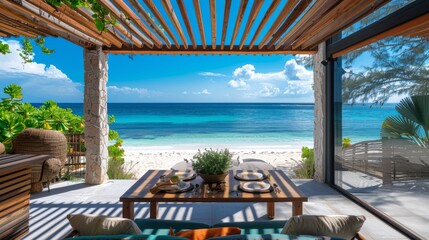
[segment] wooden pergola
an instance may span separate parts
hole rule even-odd
[[[6,37],[15,36],[25,36],[29,37],[44,36],[62,37],[87,49],[102,47],[104,53],[133,54],[297,54],[301,53],[315,54],[318,45],[386,3],[388,0],[370,0],[366,1],[346,0],[341,1],[335,0],[314,1],[308,0],[257,0],[253,1],[243,0],[209,0],[205,1],[195,0],[158,1],[146,0],[99,0],[100,4],[117,20],[117,24],[102,32],[97,30],[90,10],[86,8],[73,9],[68,6],[54,7],[42,0],[1,0],[0,5],[0,36]],[[207,7],[210,14],[202,14]]]
[[[332,79],[332,68],[329,59],[337,57],[365,45],[391,35],[422,36],[428,37],[429,16],[427,0],[416,0],[409,8],[393,15],[339,41],[326,45],[326,41],[388,2],[388,0],[249,0],[162,0],[158,1],[146,0],[97,0],[117,21],[116,25],[108,26],[107,31],[99,31],[94,23],[93,14],[88,8],[72,8],[68,6],[53,7],[43,0],[0,0],[0,37],[23,36],[30,37],[47,36],[64,38],[84,48],[84,104],[86,155],[87,160],[86,183],[93,184],[103,183],[106,179],[108,152],[107,84],[108,76],[108,54],[143,54],[198,55],[205,54],[314,54],[315,127],[314,132],[316,179],[320,181],[326,181],[325,169],[328,157],[329,127],[328,117],[333,108],[329,103],[329,92],[332,87],[327,79]]]

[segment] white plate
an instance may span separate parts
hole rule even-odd
[[[244,171],[246,172],[241,172],[236,175],[239,178],[245,180],[260,180],[264,179],[264,175],[262,173],[256,172],[248,172]]]
[[[175,172],[174,175],[179,177],[182,180],[189,180],[194,178],[195,177],[195,173],[192,171],[187,172],[181,171],[177,171],[179,172]]]
[[[164,191],[173,192],[171,193],[178,192],[179,192],[187,189],[191,187],[191,183],[189,182],[179,182],[178,185],[164,185],[159,187],[160,190]]]
[[[255,192],[265,192],[270,191],[271,186],[269,183],[263,182],[246,182],[241,184],[241,188],[246,191]]]

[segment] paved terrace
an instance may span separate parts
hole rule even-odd
[[[30,206],[30,233],[24,239],[30,240],[37,239],[62,239],[71,229],[66,218],[67,214],[74,213],[103,214],[101,215],[122,216],[122,206],[118,199],[136,180],[112,180],[105,184],[99,185],[89,185],[79,182],[62,182],[51,185],[51,192],[44,192],[32,195]],[[293,180],[298,187],[309,197],[309,202],[304,204],[304,214],[344,214],[365,215],[367,219],[361,232],[367,239],[408,239],[366,211],[326,185],[310,180]],[[160,204],[158,218],[165,219],[183,220],[203,222],[209,224],[220,222],[259,221],[267,221],[265,203],[201,203],[193,204],[177,203],[173,204]],[[276,204],[276,220],[288,219],[291,215],[291,203]],[[149,218],[149,204],[143,203],[136,203],[136,218]]]

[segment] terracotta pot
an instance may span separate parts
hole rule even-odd
[[[199,173],[199,176],[207,183],[218,183],[223,181],[228,174],[228,173],[221,174],[219,175],[215,175],[205,174]]]

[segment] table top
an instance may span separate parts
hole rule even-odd
[[[48,155],[42,155],[22,154],[0,154],[0,171],[4,171],[13,168],[19,167],[24,165],[33,164],[43,164],[46,159],[52,158]]]
[[[243,192],[237,189],[240,184],[248,181],[239,181],[233,177],[242,170],[230,170],[225,180],[223,191],[207,191],[207,184],[203,184],[203,180],[198,176],[194,179],[190,181],[194,186],[197,184],[202,187],[196,192],[193,190],[182,193],[171,193],[161,192],[153,194],[149,191],[156,183],[160,181],[161,176],[165,175],[167,177],[174,175],[175,171],[165,170],[149,170],[129,189],[121,196],[120,201],[123,202],[303,202],[308,200],[307,198],[286,175],[282,170],[257,171],[270,177],[262,181],[272,184],[277,184],[280,191],[274,191],[267,193],[251,193]]]

